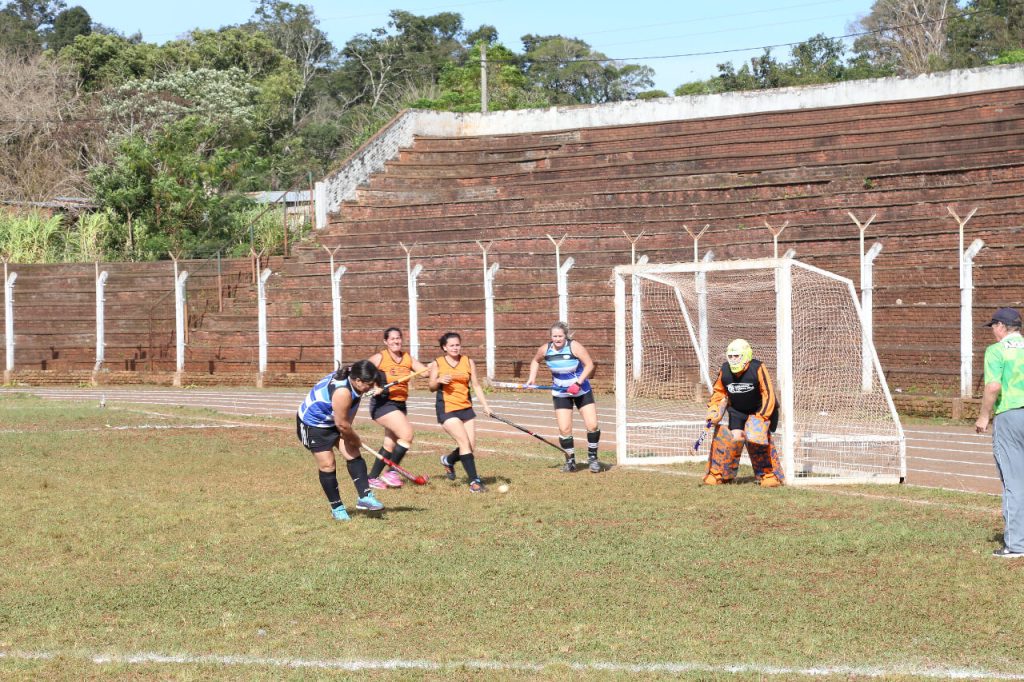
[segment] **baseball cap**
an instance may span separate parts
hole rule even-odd
[[[1005,307],[996,310],[991,319],[985,326],[990,327],[997,322],[1013,326],[1021,326],[1021,315],[1013,308]]]

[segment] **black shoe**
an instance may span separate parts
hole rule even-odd
[[[1006,558],[1024,558],[1024,552],[1017,552],[1009,550],[1007,547],[1003,546],[1003,547],[997,550],[993,551],[992,555],[995,557]]]
[[[456,478],[456,474],[453,466],[447,460],[446,456],[441,456],[440,461],[444,469],[446,478],[451,481],[454,481]]]
[[[601,464],[597,458],[590,458],[588,466],[591,473],[599,473],[603,470]]]
[[[573,473],[577,471],[577,468],[575,460],[567,460],[561,469],[562,472],[569,473]]]

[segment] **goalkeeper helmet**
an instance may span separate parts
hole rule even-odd
[[[742,372],[752,359],[753,355],[752,349],[749,343],[743,339],[736,339],[729,344],[726,351],[727,360],[731,371],[735,374]]]

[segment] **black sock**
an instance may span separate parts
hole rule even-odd
[[[403,445],[400,443],[396,443],[395,448],[394,446],[393,454],[389,457],[394,463],[399,464],[408,451],[408,447]]]
[[[559,443],[565,454],[566,462],[575,463],[574,437],[570,435],[571,436],[559,436]]]
[[[588,450],[588,459],[591,460],[597,459],[598,455],[598,449],[601,433],[600,427],[596,430],[587,432]]]
[[[473,453],[468,453],[461,456],[461,461],[466,472],[470,482],[479,480],[475,465],[475,461]]]
[[[449,465],[453,465],[461,459],[460,451],[459,447],[455,447],[446,457],[447,462],[448,461]]]
[[[357,492],[358,497],[364,497],[372,491],[368,482],[368,477],[366,464],[361,456],[357,458],[346,462],[347,469]]]
[[[378,478],[383,471],[385,464],[382,460],[375,458],[374,463],[369,472],[369,478]],[[391,454],[383,447],[381,447],[378,452],[382,457],[392,459]]]
[[[331,505],[332,509],[342,506],[338,485],[337,477],[335,471],[327,472],[319,471],[319,481]]]

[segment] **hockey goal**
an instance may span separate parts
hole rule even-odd
[[[711,439],[707,437],[698,452],[693,447],[703,430],[706,403],[730,340],[746,338],[774,378],[781,411],[775,442],[779,446],[788,483],[898,483],[906,476],[904,435],[871,340],[864,333],[859,302],[851,280],[789,258],[683,264],[622,266],[615,268],[616,422],[617,459],[621,465],[706,460]]]

